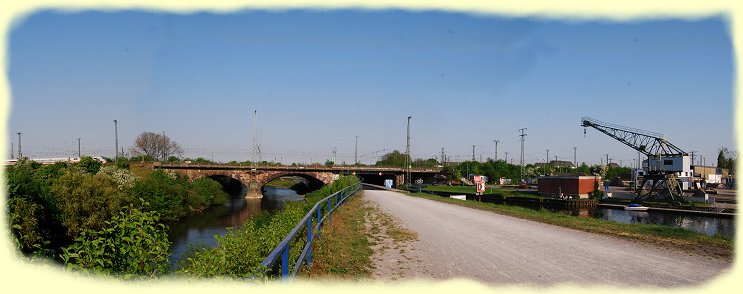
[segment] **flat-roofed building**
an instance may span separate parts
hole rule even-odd
[[[538,178],[538,192],[542,195],[554,195],[558,196],[561,194],[571,196],[576,196],[580,198],[586,198],[601,186],[601,176],[546,176]]]

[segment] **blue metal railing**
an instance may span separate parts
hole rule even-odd
[[[281,278],[285,280],[296,275],[303,263],[309,266],[311,262],[311,246],[313,241],[319,237],[321,227],[326,220],[330,222],[329,216],[336,208],[344,203],[351,196],[360,189],[362,183],[360,183],[347,187],[317,202],[313,207],[283,240],[280,244],[276,246],[266,258],[261,262],[261,266],[268,268],[272,267],[280,258],[281,262]],[[302,251],[295,264],[291,274],[289,272],[289,253],[292,240],[301,232],[302,228],[306,228],[307,234],[307,239]],[[313,227],[313,215],[316,215],[316,221]]]

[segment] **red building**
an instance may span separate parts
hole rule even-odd
[[[542,195],[559,195],[561,194],[571,196],[577,196],[580,198],[588,198],[589,194],[594,192],[594,190],[599,189],[601,185],[601,176],[547,176],[545,177],[539,177],[538,182],[538,192]]]

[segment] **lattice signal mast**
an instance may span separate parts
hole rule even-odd
[[[642,164],[647,174],[643,178],[642,185],[637,186],[637,201],[648,200],[658,198],[664,198],[673,203],[684,201],[682,189],[677,177],[678,174],[690,171],[689,154],[666,140],[663,134],[618,125],[607,123],[588,117],[582,117],[581,124],[584,128],[591,127],[638,151],[648,157],[647,164]],[[646,190],[642,189],[647,185],[651,186]]]

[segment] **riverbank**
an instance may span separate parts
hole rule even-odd
[[[680,249],[690,253],[721,258],[732,261],[734,249],[734,241],[725,239],[719,236],[711,237],[684,229],[655,225],[619,223],[591,218],[578,218],[561,213],[544,210],[536,210],[520,207],[470,201],[465,201],[422,193],[407,193],[408,196],[423,198],[446,203],[488,211],[534,221],[588,232],[602,234],[631,240],[666,248]]]

